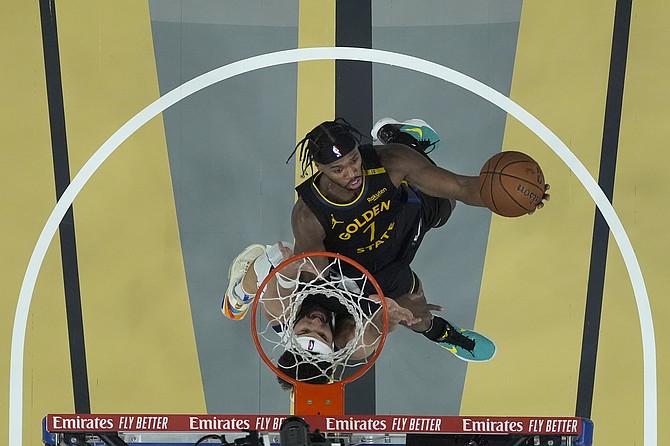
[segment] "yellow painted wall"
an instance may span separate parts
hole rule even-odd
[[[594,204],[575,176],[539,138],[510,116],[506,130],[503,149],[525,151],[539,162],[551,187],[551,199],[545,208],[533,215],[514,220],[493,216],[485,266],[481,300],[478,310],[477,327],[496,339],[500,350],[490,366],[469,368],[462,410],[504,415],[530,415],[529,408],[542,408],[535,415],[574,415],[594,214]],[[578,2],[552,3],[525,2],[523,7],[511,94],[512,99],[539,119],[567,144],[593,175],[597,177],[607,81],[613,10],[603,1],[583,5]],[[538,397],[552,402],[537,403]],[[580,14],[572,14],[576,7]]]
[[[326,60],[324,61],[310,61],[298,63],[298,77],[296,129],[296,138],[299,142],[308,132],[321,122],[334,119],[335,107],[335,60]],[[298,48],[317,47],[328,47],[335,46],[335,0],[317,2],[301,0],[299,6]],[[295,156],[296,170],[296,186],[306,179],[302,175],[302,168],[298,152]]]
[[[670,91],[667,81],[670,61],[666,54],[670,39],[667,24],[670,19],[670,6],[665,2],[633,2],[633,9],[628,57],[614,198],[614,206],[631,240],[644,277],[654,320],[657,353],[658,407],[658,444],[662,444],[670,433],[670,389],[667,376],[670,364],[670,328],[667,322],[670,315],[670,305],[667,298],[667,271],[670,264],[666,255],[670,247],[670,236],[667,231],[668,211],[664,204],[670,179],[665,167],[670,160],[667,147],[670,131],[668,126]],[[631,286],[620,252],[613,248],[608,256],[600,347],[597,368],[593,417],[602,427],[597,438],[603,444],[635,444],[632,438],[642,432],[643,386],[640,324]],[[610,236],[610,246],[614,247],[614,241]]]
[[[157,117],[126,141],[91,180],[74,203],[79,266],[92,412],[206,412],[187,292],[162,120]],[[159,96],[147,2],[124,1],[107,4],[97,2],[75,1],[58,3],[57,18],[71,171],[73,175],[114,131]],[[18,193],[4,204],[16,211],[12,219],[4,218],[2,235],[12,260],[3,269],[6,306],[3,343],[9,344],[13,307],[30,251],[55,202],[39,16],[36,3],[12,2],[10,14],[3,14],[3,34],[12,36],[13,47],[6,38],[1,41],[18,70],[2,70],[1,76],[14,87],[3,93],[11,102],[3,103],[3,135],[13,149],[1,151],[5,166],[17,166],[7,170],[4,180]],[[41,433],[39,420],[47,413],[73,411],[72,394],[58,245],[53,244],[39,280],[27,335],[24,405],[24,444],[38,444]],[[7,406],[3,404],[0,431],[6,432]],[[15,103],[18,109],[7,108],[6,103]]]
[[[469,367],[461,413],[480,413],[506,415],[575,415],[584,313],[595,205],[573,173],[537,137],[509,117],[503,149],[526,151],[539,161],[552,188],[550,204],[536,215],[516,221],[493,217],[476,328],[490,334],[500,344],[497,359],[484,367]],[[670,392],[662,377],[669,357],[663,342],[670,334],[666,325],[668,306],[664,297],[664,272],[668,264],[663,254],[670,246],[663,225],[667,218],[662,196],[670,178],[664,172],[668,90],[665,79],[669,59],[662,56],[668,43],[664,25],[668,17],[668,6],[653,2],[646,4],[634,4],[614,199],[614,206],[631,239],[645,275],[656,322],[656,337],[659,350],[659,439],[668,433],[667,417]],[[598,175],[612,39],[615,2],[526,2],[523,6],[511,97],[559,136],[597,179]],[[595,423],[595,444],[641,444],[643,435],[641,334],[634,294],[617,245],[610,239],[592,417]],[[528,408],[541,409],[528,414]]]
[[[0,430],[2,442],[6,444],[9,427],[9,376],[11,339],[16,305],[27,265],[40,232],[56,201],[51,150],[39,13],[35,2],[14,2],[9,11],[0,15],[0,27],[4,36],[0,41],[0,52],[4,59],[0,77],[3,87],[0,96],[0,132],[3,141],[0,157],[2,188],[0,195],[0,205],[3,211],[0,221],[0,243],[4,260],[0,273],[0,307],[3,365],[0,369],[0,379],[3,384],[0,388]],[[62,353],[67,351],[67,330],[64,324],[65,312],[59,245],[57,237],[48,252],[35,288],[34,299],[26,333],[26,358],[24,382],[24,420],[26,444],[41,444],[40,420],[48,410],[71,412],[73,408],[69,356]]]
[[[78,251],[93,411],[155,411],[204,410],[204,399],[186,285],[162,121],[157,117],[137,132],[110,157],[75,202]],[[58,14],[63,83],[70,149],[71,170],[73,174],[111,134],[144,107],[159,97],[148,4],[135,2],[107,4],[82,1],[59,4]]]

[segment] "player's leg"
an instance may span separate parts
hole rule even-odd
[[[221,305],[221,309],[224,315],[230,319],[237,320],[244,318],[260,285],[274,267],[278,266],[283,260],[283,256],[278,244],[264,246],[259,244],[254,244],[244,249],[232,262],[229,269],[229,284]],[[281,242],[286,246],[292,249],[293,245],[287,242]]]
[[[415,314],[415,317],[421,317],[422,321],[418,324],[411,326],[411,329],[422,334],[426,337],[464,361],[473,362],[483,362],[492,359],[496,351],[496,346],[489,338],[472,330],[460,328],[441,317],[437,315]],[[415,285],[411,293],[396,300],[400,305],[415,312],[417,308],[429,306],[423,293],[420,281],[415,274]]]

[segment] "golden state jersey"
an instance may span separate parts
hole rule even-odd
[[[298,194],[316,216],[326,233],[324,244],[327,251],[339,253],[351,258],[360,263],[376,277],[385,292],[383,276],[391,276],[397,268],[407,267],[412,258],[415,245],[420,242],[419,235],[421,227],[421,198],[407,185],[395,186],[381,163],[373,145],[360,146],[364,176],[359,195],[351,203],[335,203],[323,195],[316,185],[321,172],[302,183],[296,189]],[[376,274],[383,270],[383,275]]]

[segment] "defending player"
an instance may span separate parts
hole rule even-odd
[[[344,348],[355,336],[355,323],[351,314],[335,300],[315,292],[304,299],[297,312],[294,323],[290,321],[286,312],[293,293],[281,292],[284,288],[277,283],[277,275],[273,275],[265,287],[261,310],[276,332],[284,331],[289,324],[295,334],[295,340],[305,354],[316,354],[326,357]],[[271,246],[253,245],[247,248],[232,262],[229,272],[230,284],[222,303],[222,311],[227,317],[237,320],[244,318],[259,288],[269,273],[283,261],[294,255],[289,243],[279,242]],[[329,383],[331,365],[326,361],[315,362],[305,360],[304,356],[295,351],[287,350],[278,358],[277,367],[282,373],[298,380],[314,384]],[[375,312],[372,323],[365,326],[364,336],[359,339],[349,358],[355,360],[367,358],[376,350],[379,339],[379,328],[382,324],[382,312]],[[388,331],[393,331],[399,323],[411,324],[418,321],[410,311],[387,299]],[[287,265],[281,270],[282,276],[290,277],[299,275],[296,262]],[[280,384],[286,389],[290,389],[291,384],[279,377]],[[379,295],[370,295],[367,302],[379,302]]]

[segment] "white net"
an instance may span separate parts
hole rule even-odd
[[[356,371],[370,366],[376,357],[375,352],[382,346],[385,335],[385,311],[376,295],[381,294],[373,279],[342,256],[334,257],[321,254],[296,256],[283,263],[269,275],[257,296],[255,307],[255,327],[259,350],[275,366],[281,377],[314,384],[321,384],[344,380]],[[297,323],[308,315],[316,305],[328,318],[325,331],[332,334],[332,340],[327,337],[313,340],[311,333],[306,335],[297,329]],[[331,344],[326,348],[314,348],[314,344]]]

